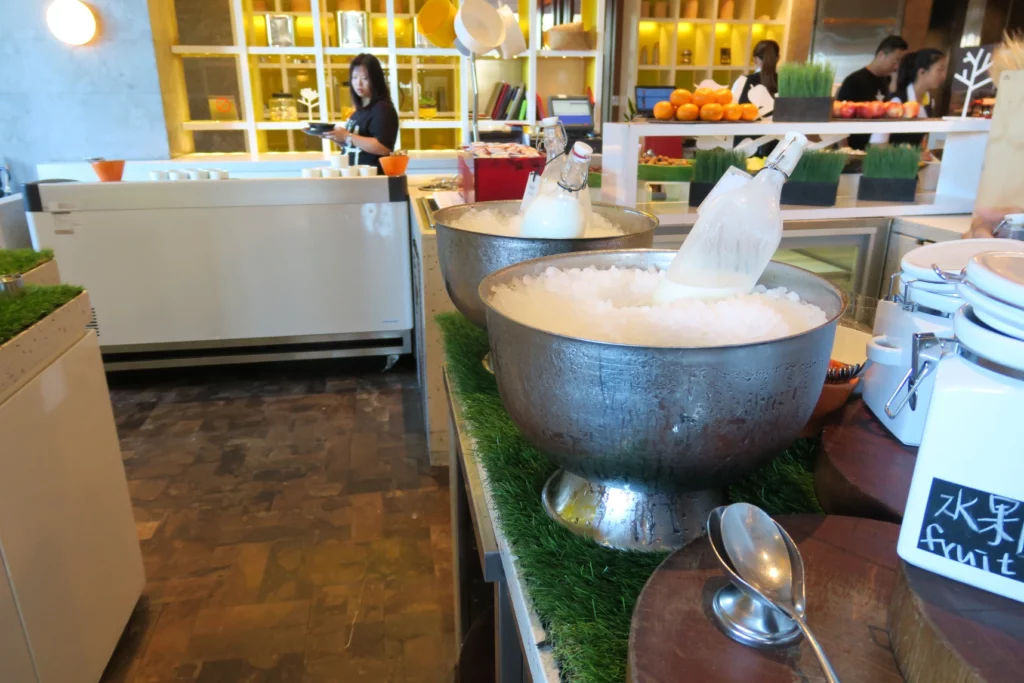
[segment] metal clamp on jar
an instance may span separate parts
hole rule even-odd
[[[891,278],[889,292],[884,301],[879,303],[872,336],[867,346],[867,355],[870,363],[863,373],[862,390],[865,403],[895,437],[908,446],[920,445],[930,398],[932,378],[926,375],[916,380],[915,398],[910,403],[910,410],[895,411],[892,407],[909,384],[914,366],[914,339],[916,335],[929,334],[943,338],[951,338],[953,331],[953,316],[965,302],[958,291],[958,283],[969,260],[978,253],[989,251],[1024,251],[1024,242],[1001,239],[979,239],[937,243],[924,246],[907,253],[901,261],[901,272]],[[900,281],[898,291],[895,284],[898,276]]]

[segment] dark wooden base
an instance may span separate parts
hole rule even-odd
[[[815,98],[775,98],[774,109],[772,116],[774,122],[827,122],[831,120],[833,97],[819,97]]]
[[[1024,604],[951,580],[901,562],[889,614],[889,626],[896,659],[907,683],[1018,683],[1024,679]]]
[[[817,206],[834,206],[837,198],[838,183],[791,181],[782,186],[781,204]]]
[[[862,176],[859,182],[857,199],[867,201],[902,202],[910,203],[915,201],[917,185],[917,178],[908,179],[886,178],[868,178]]]
[[[690,207],[695,208],[701,204],[714,187],[716,183],[693,182],[691,180],[689,187],[689,197],[688,202]]]
[[[826,513],[868,518],[899,523],[902,519],[916,460],[917,448],[905,446],[892,436],[871,412],[862,400],[858,399],[844,406],[837,420],[824,428],[814,475],[815,493]]]
[[[704,538],[671,555],[654,573],[641,594],[633,615],[629,644],[628,680],[632,683],[778,683],[825,681],[824,675],[806,640],[779,650],[758,650],[736,643],[719,630],[711,614],[711,598],[727,581]],[[899,527],[881,522],[834,516],[801,515],[778,518],[800,548],[806,566],[808,619],[843,683],[903,683],[889,646],[885,623],[897,564],[896,545]]]

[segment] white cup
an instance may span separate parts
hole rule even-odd
[[[350,161],[347,154],[335,154],[330,158],[331,168],[338,169],[348,168],[350,165]]]
[[[360,176],[367,177],[376,176],[378,169],[373,166],[359,166],[358,168]]]
[[[304,178],[317,178],[321,177],[321,169],[317,168],[303,168],[301,171],[301,176]]]
[[[322,177],[327,178],[336,178],[340,176],[340,169],[331,167],[326,167],[321,169]]]
[[[169,175],[167,171],[159,170],[152,170],[154,171],[149,171],[148,176],[150,181],[166,181],[169,179]]]
[[[187,171],[181,170],[172,170],[168,172],[169,180],[174,181],[178,181],[187,180],[189,177]]]
[[[220,180],[229,178],[229,172],[225,170],[219,169],[214,169],[209,171],[209,178],[212,180]]]
[[[346,167],[339,169],[342,177],[353,177],[358,175],[358,167]]]
[[[191,180],[196,180],[209,179],[209,171],[202,169],[187,169],[188,178]]]

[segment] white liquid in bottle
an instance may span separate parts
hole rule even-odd
[[[783,227],[780,205],[782,187],[799,160],[808,141],[800,133],[789,133],[769,158],[764,168],[753,179],[739,187],[723,192],[702,208],[696,224],[670,265],[654,297],[655,303],[666,303],[682,298],[719,299],[749,293],[757,283],[779,245]]]
[[[569,239],[583,237],[589,217],[581,200],[581,194],[585,189],[592,149],[584,143],[577,142],[568,156],[555,190],[550,192],[540,191],[524,214],[521,227],[521,235],[525,237],[557,239]]]

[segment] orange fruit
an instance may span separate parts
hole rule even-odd
[[[752,103],[746,103],[739,105],[741,109],[741,119],[744,121],[755,121],[759,115],[758,107]]]
[[[693,103],[699,107],[702,107],[708,104],[715,102],[714,91],[708,88],[697,88],[693,94]]]
[[[728,121],[737,121],[741,119],[742,113],[742,109],[740,105],[731,103],[724,106],[724,118]]]
[[[692,95],[689,90],[683,89],[675,89],[670,96],[670,103],[676,107],[679,107],[692,102]]]
[[[714,101],[724,106],[732,103],[733,99],[731,90],[727,88],[721,88],[714,91]]]
[[[700,120],[714,122],[721,121],[724,115],[724,109],[722,105],[715,103],[710,103],[700,108]]]
[[[659,120],[671,120],[675,114],[675,107],[669,102],[662,101],[655,104],[653,111],[655,118]]]
[[[675,115],[677,120],[682,121],[694,121],[698,119],[700,109],[694,104],[690,103],[686,103],[678,107]]]

